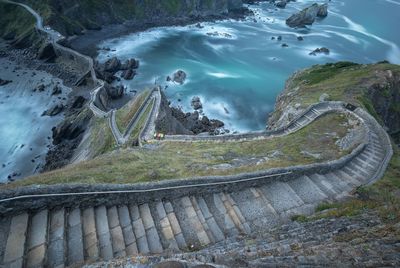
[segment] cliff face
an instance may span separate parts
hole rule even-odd
[[[140,24],[158,25],[164,21],[172,21],[184,18],[189,18],[216,17],[240,10],[242,9],[243,0],[136,0],[116,0],[112,1],[102,0],[48,0],[44,1],[30,0],[24,1],[40,12],[45,19],[45,23],[50,25],[64,35],[68,36],[81,33],[84,29],[98,29],[107,24],[121,23],[128,20]]]

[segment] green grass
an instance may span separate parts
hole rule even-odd
[[[147,97],[151,94],[151,90],[147,89],[141,93],[129,102],[123,107],[116,112],[116,122],[119,129],[121,133],[124,133],[128,125],[132,118],[137,112]]]
[[[315,163],[338,158],[350,152],[341,151],[335,143],[338,138],[344,136],[347,132],[347,127],[343,125],[347,120],[345,116],[337,114],[329,114],[319,119],[300,131],[287,136],[271,138],[261,140],[234,142],[236,141],[218,142],[155,142],[150,149],[142,148],[133,149],[127,148],[107,153],[89,161],[69,166],[63,169],[50,172],[27,178],[2,187],[11,187],[36,184],[83,183],[132,183],[199,176],[216,175],[228,175],[267,169],[277,167],[285,167],[294,165]],[[105,134],[105,123],[97,122],[99,129],[94,136],[94,140],[108,140],[109,134]],[[321,153],[321,159],[316,159],[303,155],[303,150],[315,153]],[[108,142],[102,142],[101,146],[97,145],[99,151],[105,151],[110,147]],[[232,168],[225,169],[217,168],[222,164],[232,164]],[[332,137],[331,132],[336,132],[338,137]],[[241,164],[235,165],[239,160]]]
[[[153,107],[155,103],[155,100],[153,100],[146,108],[145,110],[138,120],[138,121],[133,130],[129,138],[128,144],[132,144],[137,142],[139,138],[140,133],[144,127],[148,117],[151,112]]]
[[[93,124],[91,128],[90,139],[90,147],[89,147],[92,152],[93,157],[99,156],[111,151],[117,148],[115,141],[110,128],[108,124],[108,119],[102,118],[94,118]]]

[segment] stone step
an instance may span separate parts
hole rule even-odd
[[[188,248],[187,244],[184,237],[183,233],[177,218],[174,212],[173,206],[172,206],[171,202],[167,201],[165,201],[164,203],[163,201],[164,208],[167,214],[167,216],[171,226],[171,228],[174,234],[176,242],[177,242],[178,246],[181,250],[187,250]]]
[[[356,173],[354,174],[359,174],[359,175],[364,177],[364,180],[366,180],[370,177],[370,173],[359,165],[358,163],[353,160],[347,166],[352,170]]]
[[[275,211],[279,214],[285,211],[304,205],[304,203],[301,199],[293,190],[287,183],[276,181],[278,182],[272,182],[264,186],[260,187],[265,196],[270,202]]]
[[[139,209],[137,205],[131,205],[129,208],[131,217],[133,230],[136,238],[136,241],[139,253],[143,254],[147,254],[151,252],[150,251],[147,239],[145,228],[144,228],[142,219],[140,215]]]
[[[26,250],[26,257],[25,267],[29,268],[42,267],[44,264],[47,245],[47,237],[48,215],[48,210],[42,210],[31,217],[30,229],[28,233],[27,239]]]
[[[325,200],[329,197],[325,195],[322,190],[307,177],[306,176],[302,176],[294,180],[292,180],[287,183],[301,199],[304,203],[312,204],[320,202],[321,200]]]
[[[371,164],[373,168],[379,165],[381,161],[381,158],[379,158],[375,155],[372,155],[364,151],[357,157],[360,159]]]
[[[120,227],[121,226],[124,239],[126,254],[129,256],[136,255],[139,253],[136,240],[131,221],[131,219],[128,207],[125,205],[118,207],[118,211],[120,223]]]
[[[1,217],[0,220],[0,267],[2,267],[5,250],[7,242],[8,235],[10,227],[11,219],[10,217]]]
[[[231,198],[230,194],[220,193],[220,197],[224,204],[228,214],[229,214],[236,226],[242,233],[249,234],[251,233],[251,230],[249,224],[247,223],[240,210],[233,199]]]
[[[195,237],[193,240],[193,246],[198,247],[202,247],[207,245],[211,243],[211,241],[207,234],[207,233],[198,216],[189,197],[185,196],[180,199],[180,203],[181,203],[186,215],[185,214],[185,219],[188,223],[190,230],[187,231],[191,237]],[[198,241],[199,244],[195,243]],[[182,221],[180,221],[181,223],[182,225]]]
[[[353,187],[357,187],[361,185],[362,183],[357,177],[353,177],[348,174],[342,170],[337,170],[334,172],[336,176],[341,178],[343,181],[347,181],[352,183]]]
[[[26,237],[28,226],[29,215],[27,213],[23,213],[12,218],[9,230],[6,246],[4,254],[4,260],[3,258],[4,267],[23,267],[24,263],[24,255],[25,249]]]
[[[82,231],[81,212],[79,208],[76,208],[69,212],[67,219],[67,265],[71,266],[72,265],[78,265],[84,262],[83,236]]]
[[[65,243],[66,243],[65,238],[66,231],[65,228],[66,224],[65,217],[65,209],[60,209],[50,212],[50,220],[49,235],[48,244],[49,244],[47,252],[47,267],[63,267],[65,262],[65,254],[66,250]]]
[[[384,152],[380,152],[375,150],[369,146],[363,151],[369,154],[375,155],[377,158],[382,159],[384,155]]]
[[[100,255],[99,251],[96,227],[95,213],[94,208],[88,208],[83,210],[82,215],[83,230],[84,244],[85,256],[85,260],[90,261],[94,261],[98,259]]]
[[[200,222],[202,225],[210,241],[210,243],[216,243],[217,241],[216,237],[215,239],[212,232],[210,228],[200,207],[197,200],[193,195],[191,198],[190,198],[194,209]]]
[[[156,213],[154,213],[154,218],[156,225],[161,232],[161,241],[163,245],[163,248],[174,251],[180,250],[177,242],[170,222],[164,207],[163,201],[159,201],[155,203],[155,207],[154,211],[156,211]]]
[[[215,242],[219,242],[224,240],[225,239],[224,235],[210,211],[203,197],[202,198],[201,196],[197,198],[197,203],[209,227]]]
[[[350,193],[353,188],[353,186],[349,183],[337,177],[334,173],[331,172],[324,175],[331,184],[336,186],[339,190],[340,193]]]
[[[147,203],[138,206],[141,217],[142,218],[143,226],[145,230],[148,244],[150,252],[153,253],[162,253],[163,249],[161,243],[157,230],[155,226],[153,218],[148,204]]]
[[[234,200],[248,223],[250,225],[251,229],[256,228],[260,228],[275,225],[278,221],[278,215],[275,210],[271,206],[269,201],[263,196],[262,192],[255,188],[251,188],[232,194],[231,196]]]
[[[203,196],[203,198],[209,210],[216,222],[224,236],[225,237],[231,236],[235,236],[239,234],[239,230],[236,227],[233,221],[227,212],[225,207],[219,196],[217,194],[213,194],[211,195]]]
[[[363,160],[361,157],[358,157],[352,160],[362,168],[366,170],[372,171],[376,169],[376,166],[373,165],[368,161]]]
[[[358,172],[358,171],[351,168],[347,166],[346,166],[341,170],[353,178],[359,181],[362,181],[364,182],[368,179],[363,175]]]
[[[336,188],[328,182],[324,176],[317,174],[313,174],[308,176],[307,177],[315,183],[329,198],[336,199],[336,197],[340,194],[340,190]]]
[[[96,224],[97,236],[99,244],[99,249],[100,257],[104,260],[109,260],[113,258],[113,251],[111,239],[111,234],[110,234],[108,221],[107,214],[107,210],[105,206],[100,206],[95,208],[95,214]]]
[[[365,150],[364,150],[362,154],[364,156],[368,159],[373,160],[371,161],[375,161],[376,164],[379,164],[381,162],[383,154],[380,155],[372,153],[372,152]]]
[[[330,173],[336,177],[336,178],[344,183],[346,183],[349,187],[349,191],[351,191],[359,185],[359,182],[357,180],[350,176],[345,177],[340,173],[336,171],[334,171]]]
[[[107,209],[108,221],[109,225],[112,244],[113,252],[114,257],[126,257],[125,244],[121,226],[120,225],[118,211],[116,206],[114,206]]]

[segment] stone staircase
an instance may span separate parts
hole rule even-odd
[[[0,222],[0,262],[3,267],[63,267],[101,260],[109,260],[113,258],[141,254],[158,254],[166,251],[175,252],[199,249],[231,237],[275,226],[295,215],[312,213],[317,204],[343,198],[358,186],[368,183],[385,155],[377,133],[371,133],[369,143],[364,151],[342,168],[325,174],[302,175],[288,181],[269,181],[257,187],[244,188],[239,191],[187,196],[139,204],[123,204],[109,207],[103,206],[72,208],[65,207],[51,210],[27,211],[19,215],[2,218]]]

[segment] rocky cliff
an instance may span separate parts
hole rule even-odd
[[[94,1],[90,0],[49,0],[45,1],[29,0],[24,1],[37,10],[45,18],[45,23],[50,25],[65,36],[80,34],[85,30],[90,29],[99,29],[104,25],[119,23],[129,21],[141,24],[158,25],[177,20],[184,18],[191,19],[219,16],[237,12],[242,9],[243,0],[188,0],[184,1],[178,0],[115,0],[113,1],[101,0]]]

